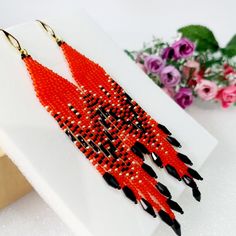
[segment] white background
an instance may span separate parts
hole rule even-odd
[[[47,16],[52,16],[55,11],[63,13],[67,12],[75,14],[77,7],[84,7],[87,11],[122,48],[136,49],[140,47],[143,41],[148,41],[154,35],[167,38],[174,36],[176,28],[189,23],[198,23],[210,26],[223,46],[236,31],[236,16],[235,12],[236,2],[232,0],[218,1],[207,0],[189,1],[182,1],[134,0],[115,0],[59,1],[5,1],[0,1],[0,24],[3,28],[24,21]],[[219,145],[202,168],[201,172],[205,179],[201,187],[203,199],[200,204],[193,202],[189,196],[183,196],[180,201],[185,207],[185,214],[182,219],[184,235],[197,236],[236,236],[235,224],[236,218],[235,214],[236,206],[236,186],[234,182],[236,178],[236,109],[223,110],[214,105],[205,105],[199,102],[187,111],[219,140]],[[72,235],[67,228],[37,195],[36,193],[32,193],[20,201],[0,212],[0,236],[36,236],[40,235],[51,236],[68,236]],[[160,230],[160,235],[166,235],[164,230]]]

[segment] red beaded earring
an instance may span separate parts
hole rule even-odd
[[[63,41],[57,39],[53,30],[46,24],[40,21],[39,22],[48,33],[55,39],[62,50],[70,69],[74,79],[80,88],[84,91],[88,91],[91,93],[96,94],[96,97],[100,104],[100,110],[102,110],[101,118],[104,126],[110,129],[113,129],[131,149],[137,156],[144,157],[144,153],[148,155],[156,165],[162,168],[165,167],[168,173],[179,180],[183,180],[185,184],[192,188],[193,195],[196,200],[200,201],[201,195],[195,182],[193,179],[202,180],[202,177],[198,174],[199,173],[187,165],[192,165],[191,160],[185,155],[177,151],[174,147],[180,148],[181,146],[179,142],[174,138],[169,130],[163,125],[158,123],[147,114],[111,77],[107,74],[103,68],[83,55]]]
[[[77,147],[95,167],[109,185],[117,189],[122,189],[126,197],[135,203],[139,203],[145,211],[154,217],[158,214],[162,220],[170,226],[175,231],[177,235],[181,235],[180,226],[175,217],[173,210],[183,213],[181,207],[175,202],[171,200],[171,196],[168,190],[164,185],[157,181],[157,176],[151,167],[143,162],[145,154],[151,155],[154,147],[163,152],[152,155],[155,162],[165,166],[170,162],[165,162],[157,155],[164,155],[161,143],[148,144],[158,140],[162,141],[169,131],[163,126],[159,126],[157,133],[154,132],[155,136],[148,136],[150,131],[156,124],[142,109],[138,107],[130,97],[122,90],[120,98],[115,98],[114,101],[123,102],[124,108],[123,114],[121,108],[116,111],[111,109],[109,103],[106,103],[91,90],[80,84],[76,86],[52,71],[40,64],[29,55],[26,50],[22,49],[18,41],[10,34],[6,31],[2,30],[5,35],[12,45],[18,49],[25,64],[32,80],[34,89],[40,102],[45,108],[54,118],[65,133]],[[103,79],[107,79],[102,86],[107,87],[112,94],[121,89],[119,86],[113,82],[109,76],[103,73],[103,69],[83,56],[80,56],[84,63],[89,65],[86,72],[86,65],[83,69],[82,75],[89,78],[93,75],[91,71],[99,71]],[[75,51],[62,41],[57,38],[52,30],[51,33],[58,43],[67,53]],[[127,111],[132,112],[134,115],[130,122],[127,121]],[[110,94],[105,93],[104,98],[110,98]],[[139,123],[133,122],[140,117]],[[121,124],[125,124],[125,129],[122,129]],[[194,183],[190,177],[189,183]],[[102,88],[101,94],[104,92]]]

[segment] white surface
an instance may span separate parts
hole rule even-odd
[[[58,217],[45,202],[41,200],[37,193],[32,192],[20,200],[14,203],[2,211],[1,212],[1,218],[2,220],[0,226],[0,235],[3,236],[49,236],[75,236],[62,221]]]
[[[0,142],[2,147],[19,167],[35,188],[49,204],[78,235],[89,236],[124,235],[149,236],[158,228],[158,221],[146,214],[138,207],[126,200],[119,191],[115,191],[105,184],[103,179],[83,156],[63,134],[56,123],[40,105],[35,95],[24,65],[15,51],[2,34],[0,48],[0,72],[1,76],[0,101],[0,106],[4,116],[0,116]],[[160,89],[147,79],[145,74],[89,19],[80,12],[76,17],[61,19],[46,20],[64,39],[89,57],[101,64],[112,77],[123,86],[130,95],[150,114],[159,121],[167,126],[175,135],[185,148],[181,151],[192,157],[196,169],[203,163],[216,144],[216,140],[178,106]],[[10,29],[32,56],[67,78],[71,77],[68,72],[68,68],[60,50],[36,22],[31,22]],[[167,184],[176,199],[185,188],[180,184],[176,184],[176,180],[162,173],[158,175],[160,181]]]
[[[85,5],[89,11],[94,17],[119,44],[120,46],[128,48],[139,48],[143,40],[149,40],[152,34],[160,35],[167,38],[175,33],[175,29],[184,24],[191,23],[200,23],[211,26],[222,44],[227,42],[236,30],[233,23],[235,20],[235,1],[231,0],[219,1],[165,1],[134,1],[130,0],[114,1],[103,0],[99,1],[87,0],[89,1],[65,1],[70,4],[58,4],[54,5],[56,1],[50,1],[50,6],[46,5],[44,1],[37,2],[25,1],[8,1],[1,5],[1,15],[0,20],[3,25],[7,26],[27,19],[36,18],[47,15],[52,11],[52,7],[57,6],[57,10],[68,9],[68,6]],[[199,204],[193,202],[188,193],[181,198],[182,206],[184,203],[185,214],[181,219],[183,231],[183,235],[198,236],[235,236],[236,232],[234,225],[235,223],[235,214],[236,206],[235,202],[236,194],[236,187],[234,181],[236,177],[236,163],[235,159],[236,153],[235,143],[236,119],[236,113],[235,108],[225,111],[215,107],[204,108],[200,105],[191,107],[190,114],[200,122],[219,139],[220,144],[202,168],[201,172],[205,179],[201,187],[203,194],[202,202]],[[47,207],[44,208],[45,217],[39,209],[30,207],[24,215],[24,209],[25,205],[18,202],[17,207],[13,206],[3,211],[0,215],[0,221],[2,226],[1,235],[8,235],[12,236],[24,235],[67,236],[71,235],[67,228],[63,228],[56,220],[54,214],[49,211]],[[33,194],[26,199],[33,199],[36,206],[41,206],[41,200]],[[23,213],[22,218],[27,215],[31,216],[32,220],[23,221],[19,219],[22,211]],[[167,229],[163,226],[159,235],[170,235]],[[21,9],[22,2],[25,2],[25,10]],[[16,12],[12,12],[13,8],[9,5],[15,6]],[[38,216],[39,222],[35,223],[34,219]],[[48,217],[44,225],[43,222],[46,215]],[[75,6],[72,11],[77,11]],[[39,231],[34,231],[35,227]]]

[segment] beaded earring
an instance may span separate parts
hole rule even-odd
[[[67,61],[73,77],[78,86],[84,91],[95,94],[96,98],[99,102],[99,115],[103,125],[112,132],[118,134],[130,147],[133,152],[144,160],[144,156],[149,156],[156,165],[167,170],[168,173],[180,181],[183,180],[185,184],[192,188],[192,193],[196,200],[200,201],[201,195],[193,178],[200,180],[204,180],[197,171],[191,168],[192,164],[191,160],[185,155],[177,151],[174,147],[180,148],[181,144],[174,138],[169,130],[163,125],[158,123],[147,114],[125,91],[125,90],[108,75],[103,68],[83,55],[63,41],[57,37],[51,27],[41,21],[38,21],[49,34],[54,38],[58,45],[62,50],[64,56]]]
[[[157,181],[157,176],[151,167],[144,162],[144,154],[151,155],[153,145],[148,142],[154,142],[157,136],[164,140],[169,132],[164,126],[158,126],[158,133],[151,137],[145,136],[147,131],[148,135],[150,126],[153,128],[156,124],[122,89],[121,98],[115,98],[119,102],[124,100],[124,109],[132,112],[136,121],[140,116],[139,124],[133,123],[133,119],[127,122],[127,119],[121,123],[126,125],[127,130],[122,128],[119,123],[123,117],[128,117],[129,114],[117,112],[109,107],[104,106],[104,101],[99,97],[90,89],[86,89],[81,85],[76,86],[32,58],[21,46],[15,37],[3,30],[1,30],[13,46],[20,52],[22,60],[26,66],[32,80],[33,86],[37,96],[40,102],[56,121],[61,128],[74,144],[95,167],[109,185],[116,189],[122,190],[125,196],[135,203],[139,203],[145,211],[154,217],[158,214],[162,220],[172,228],[177,235],[181,235],[181,231],[180,226],[172,210],[183,213],[182,209],[175,201],[171,200],[171,195],[167,188],[161,183]],[[99,71],[103,79],[108,79],[101,84],[112,93],[121,89],[118,85],[114,84],[114,92],[111,86],[113,80],[96,64],[81,55],[81,58],[89,68],[94,67],[94,72]],[[52,30],[51,35],[56,39],[57,43],[68,53],[75,51],[62,41],[57,38]],[[162,161],[162,165],[166,167],[168,162],[164,162],[158,155],[162,156],[163,153],[157,153],[156,155],[152,154],[155,162]],[[89,81],[92,76],[91,71],[84,69],[82,75]],[[161,147],[161,143],[154,143],[155,147]],[[105,99],[111,95],[106,93]],[[134,141],[134,137],[139,137],[138,140]],[[189,183],[194,183],[191,177]],[[122,118],[116,117],[122,114]]]

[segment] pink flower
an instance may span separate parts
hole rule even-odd
[[[185,78],[190,79],[194,77],[197,77],[198,71],[199,73],[200,66],[199,62],[191,60],[188,60],[184,65],[182,71],[183,74]]]
[[[201,74],[199,72],[196,76],[196,80],[198,84],[199,82],[200,84],[201,80],[203,80],[203,78]]]
[[[175,101],[184,109],[191,105],[193,101],[193,97],[192,90],[189,88],[180,88],[178,92],[176,93],[175,97]]]
[[[197,84],[196,89],[196,91],[199,97],[206,101],[208,101],[216,97],[218,90],[218,89],[217,85],[213,82],[208,80],[203,79]]]
[[[166,94],[173,98],[175,95],[175,90],[174,92],[173,88],[168,88],[164,87],[163,90]]]
[[[177,41],[171,46],[174,50],[174,58],[177,60],[183,58],[187,58],[193,55],[194,49],[195,51],[195,46],[193,42],[186,38],[181,38],[181,39]]]
[[[216,98],[220,101],[221,101],[222,107],[224,108],[228,108],[228,107],[236,102],[236,85],[232,85],[230,86],[229,86],[220,90],[218,93]]]
[[[172,59],[174,56],[174,49],[172,47],[169,47],[165,48],[162,52],[162,58],[168,60],[168,59]]]
[[[164,86],[170,88],[168,87],[173,87],[180,83],[181,75],[180,73],[174,66],[170,65],[165,67],[164,67],[160,73],[160,80]]]
[[[144,65],[146,69],[149,73],[151,73],[155,75],[158,75],[163,68],[165,63],[165,61],[160,57],[156,55],[148,55],[150,56],[146,56],[144,60]]]
[[[227,64],[225,64],[224,67],[224,72],[225,80],[228,80],[229,84],[232,85],[236,85],[236,72],[233,67]]]
[[[235,73],[234,69],[233,68],[233,67],[227,64],[225,64],[224,67],[224,76],[226,76],[230,74]]]

